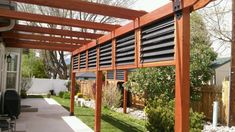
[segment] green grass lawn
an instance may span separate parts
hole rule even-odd
[[[147,130],[144,128],[145,122],[144,120],[139,120],[130,116],[125,114],[119,113],[106,109],[102,109],[102,117],[101,128],[101,132],[143,132]],[[94,110],[91,108],[79,107],[75,105],[75,115],[78,117],[86,124],[91,128],[94,129]],[[56,100],[59,103],[65,108],[68,110],[69,110],[70,104],[70,100],[68,99],[63,99],[59,97],[53,96],[52,98]]]

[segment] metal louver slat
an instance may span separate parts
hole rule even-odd
[[[116,64],[119,65],[134,64],[135,60],[135,32],[132,31],[132,32],[125,34],[122,36],[116,39]]]
[[[140,54],[141,63],[147,63],[152,62],[165,61],[172,60],[174,59],[175,51],[174,52],[175,45],[174,41],[175,37],[174,31],[175,33],[174,21],[174,17],[172,16],[173,17],[166,18],[162,20],[156,22],[146,26],[141,29],[141,56]]]
[[[116,73],[116,79],[119,80],[124,80],[124,70],[117,70]]]
[[[114,71],[107,71],[107,79],[114,79]]]
[[[100,62],[99,63],[100,67],[102,67],[111,66],[112,62],[112,43],[110,40],[109,42],[105,43],[100,46],[99,56],[100,58],[99,57]]]
[[[96,47],[89,49],[88,52],[88,68],[95,68],[96,66],[96,60],[97,52]]]
[[[80,54],[80,69],[86,68],[86,51],[81,53]]]
[[[78,55],[74,55],[73,58],[73,70],[77,70],[78,68]]]

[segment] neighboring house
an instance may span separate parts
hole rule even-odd
[[[4,41],[1,36],[1,33],[12,29],[13,28],[15,24],[15,20],[11,20],[0,18],[0,92],[7,90],[15,90],[18,92],[20,92],[21,87],[21,75],[20,71],[21,58],[22,50],[17,48],[6,48],[5,45]],[[0,7],[6,9],[6,8],[14,10],[15,9],[15,5],[10,4],[9,1],[0,0]]]
[[[76,76],[76,80],[95,80],[96,78],[96,74],[92,72],[86,72],[84,73],[80,73],[80,74]]]
[[[219,58],[213,62],[211,66],[213,66],[211,67],[215,70],[215,74],[212,81],[211,82],[212,85],[221,86],[222,86],[222,82],[226,79],[229,79],[230,73],[231,62],[231,58],[229,57],[225,58]]]

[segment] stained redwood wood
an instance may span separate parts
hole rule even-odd
[[[182,13],[183,13],[182,17],[179,19],[175,18],[175,24],[176,30],[175,34],[176,38],[175,37],[176,47],[176,73],[175,94],[175,132],[188,132],[189,130],[189,110],[190,104],[189,106],[190,100],[190,79],[189,75],[190,59],[190,8],[186,9],[183,9]]]
[[[70,93],[71,91],[70,98],[70,116],[74,116],[74,103],[75,89],[75,80],[76,82],[75,75],[77,74],[72,72],[71,75],[72,73],[71,78],[71,86]]]
[[[106,16],[121,18],[128,19],[132,19],[132,20],[145,14],[147,13],[144,11],[136,11],[136,10],[119,7],[114,6],[110,5],[100,4],[98,3],[88,2],[80,0],[57,0],[56,2],[51,0],[11,0],[13,1],[26,3],[30,4],[34,4],[43,6],[47,6],[52,7],[65,9],[77,11],[85,12],[89,13],[98,14]]]
[[[123,91],[124,89],[123,98],[123,113],[127,113],[127,90],[125,86],[124,88]],[[124,70],[124,82],[125,84],[128,80],[128,70]]]
[[[194,10],[198,10],[204,7],[212,1],[213,0],[199,0],[199,2],[198,0],[196,4],[194,4],[193,9]]]
[[[37,49],[43,49],[53,51],[53,50],[58,51],[66,51],[71,52],[75,49],[73,48],[59,46],[49,45],[37,45],[33,44],[17,43],[8,43],[7,42],[6,47],[20,48],[24,48]]]
[[[65,30],[57,29],[48,28],[40,27],[30,26],[22,25],[18,25],[18,24],[14,26],[13,31],[21,31],[35,33],[49,34],[54,35],[58,35],[71,37],[86,38],[92,39],[96,39],[104,35],[102,34],[97,34],[89,33],[74,31]]]
[[[5,38],[23,39],[36,40],[44,41],[55,42],[67,43],[80,45],[83,44],[89,43],[91,41],[85,40],[74,39],[66,38],[56,37],[41,35],[26,34],[20,33],[8,32],[4,32],[6,33],[2,33],[2,37]]]
[[[234,97],[235,93],[235,1],[232,1],[232,42],[231,47],[232,45],[231,50],[231,74],[230,72],[231,78],[231,82],[230,86],[231,84],[230,97],[230,105],[229,112],[230,110],[229,114],[230,112],[229,126],[234,126],[235,124],[235,95]]]
[[[44,45],[49,46],[59,47],[70,48],[75,49],[80,47],[79,45],[75,45],[67,44],[54,43],[50,42],[51,43],[36,41],[29,41],[25,40],[11,39],[4,39],[6,43],[10,43],[25,44],[30,44],[38,46]]]
[[[115,69],[116,65],[116,39],[113,39],[112,42],[112,68]]]
[[[98,71],[97,69],[96,74],[96,92],[95,107],[95,122],[94,131],[96,132],[100,132],[101,126],[101,114],[102,98],[102,78],[103,76],[102,71]]]
[[[38,14],[34,14],[30,13],[16,11],[4,9],[0,9],[0,17],[8,18],[13,19],[29,21],[34,22],[40,22],[45,23],[62,25],[76,27],[92,29],[108,31],[111,31],[121,26],[118,25],[113,25],[100,23],[94,22],[85,21],[72,19],[59,17],[51,16],[47,16]]]

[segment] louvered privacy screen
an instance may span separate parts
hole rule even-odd
[[[78,68],[78,55],[74,55],[76,56],[73,56],[73,70],[77,70]]]
[[[86,52],[82,52],[80,55],[80,69],[86,68]]]
[[[96,47],[93,48],[88,50],[88,68],[96,68],[96,58],[97,52]]]
[[[174,29],[174,17],[170,17],[160,21],[158,21],[152,24],[142,28],[142,30],[141,37],[142,35],[141,42],[141,63],[155,62],[162,61],[173,60],[174,58]]]
[[[116,73],[116,80],[124,80],[124,70],[117,70]]]
[[[104,44],[103,43],[100,47],[100,58],[99,58],[100,60],[99,65],[100,63],[100,67],[102,67],[111,66],[112,62],[112,42],[110,42],[112,41],[108,42]]]
[[[116,44],[116,65],[122,65],[129,64],[133,64],[135,60],[135,33],[133,32],[126,34],[118,38],[117,37]]]
[[[107,71],[107,79],[114,79],[114,71]]]

